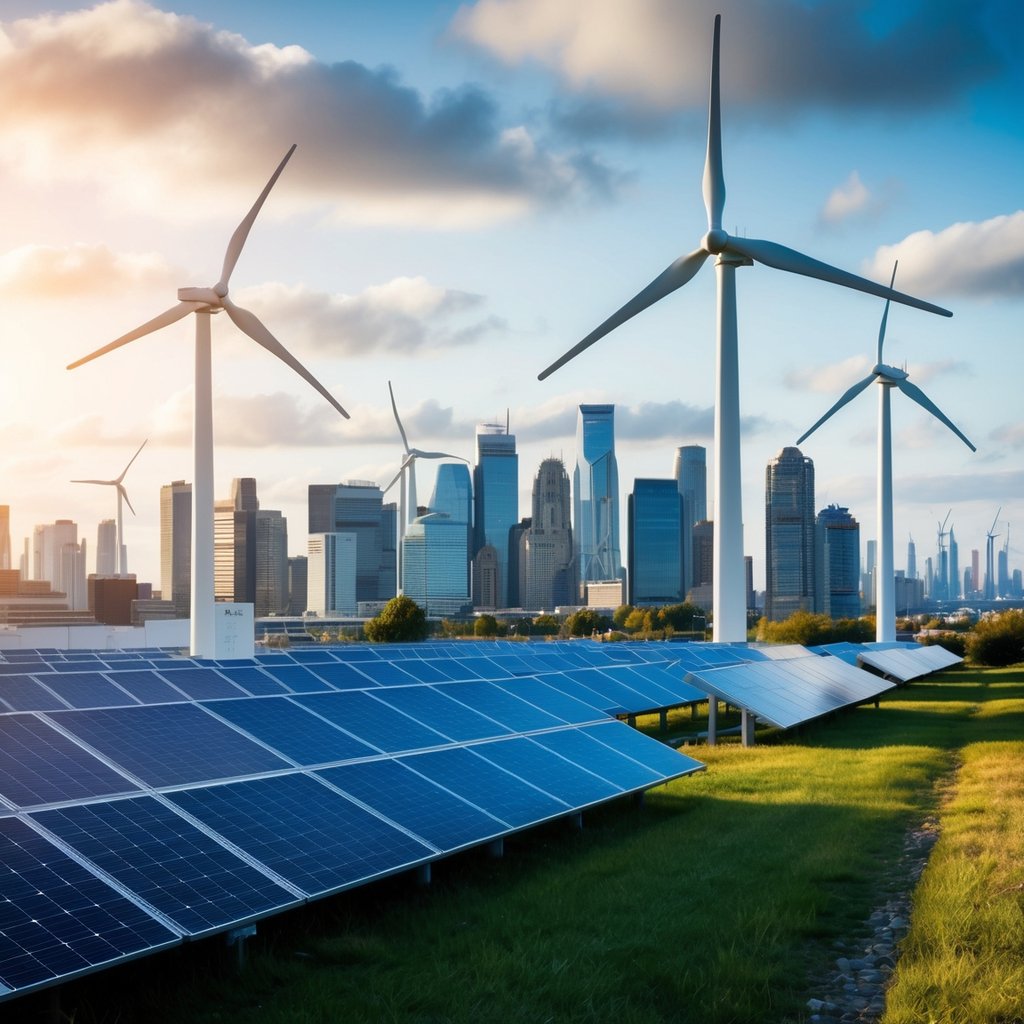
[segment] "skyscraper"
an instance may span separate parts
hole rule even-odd
[[[509,590],[508,579],[508,557],[509,531],[518,522],[518,459],[515,435],[510,434],[506,425],[496,424],[479,424],[476,435],[476,463],[473,473],[474,513],[474,559],[485,546],[491,546],[496,554],[497,566],[496,595],[497,607],[507,607]],[[479,589],[474,581],[474,596]]]
[[[441,513],[447,516],[450,522],[463,524],[463,554],[462,558],[465,575],[465,593],[470,594],[470,565],[472,554],[473,499],[471,478],[469,468],[464,462],[442,463],[438,468],[435,484],[429,507],[431,512]]]
[[[112,576],[117,574],[117,545],[116,522],[112,519],[106,519],[99,522],[97,530],[96,565],[96,574],[102,576]]]
[[[687,592],[687,600],[705,609],[711,609],[713,600],[713,576],[714,560],[713,556],[714,538],[714,522],[706,520],[695,523],[692,529],[692,566],[693,584]]]
[[[614,446],[614,405],[580,405],[577,430],[577,458],[573,476],[574,526],[573,535],[581,595],[588,581],[620,579],[622,568],[620,548],[618,477]]]
[[[255,514],[255,539],[254,616],[259,617],[286,613],[289,601],[289,584],[287,546],[287,520],[279,510],[258,510]]]
[[[288,589],[289,599],[287,614],[298,616],[303,614],[308,608],[308,560],[307,556],[288,557]]]
[[[982,584],[980,564],[980,553],[979,549],[972,549],[971,556],[971,592],[975,595],[981,594]]]
[[[949,554],[948,595],[951,600],[957,600],[961,597],[960,590],[961,583],[960,576],[958,546],[952,526],[949,533]]]
[[[684,502],[684,515],[682,547],[684,554],[684,594],[694,586],[692,552],[692,528],[695,523],[707,520],[706,448],[699,445],[689,445],[676,448],[674,475]]]
[[[10,507],[6,505],[0,505],[0,570],[13,569],[10,534]]]
[[[416,518],[408,527],[403,541],[404,593],[419,605],[428,615],[441,616],[459,615],[472,606],[466,570],[465,523],[451,519],[446,513],[432,512]]]
[[[356,536],[356,601],[386,601],[395,595],[397,588],[395,554],[397,517],[394,504],[384,505],[382,490],[372,481],[349,480],[337,485],[308,485],[308,534],[351,533]]]
[[[817,574],[815,611],[826,614],[834,619],[857,618],[860,614],[860,543],[859,524],[846,508],[833,504],[819,512],[816,521],[816,568]]]
[[[183,481],[175,481],[171,484],[162,486],[160,496],[161,599],[174,601],[176,618],[190,618],[191,556],[191,523],[192,491],[191,484]]]
[[[812,460],[806,457],[795,447],[785,447],[769,463],[766,470],[765,504],[766,528],[766,582],[765,615],[771,621],[783,620],[797,610],[812,610],[814,606],[815,564],[814,468]]]
[[[551,457],[542,461],[535,479],[532,498],[532,515],[529,528],[523,532],[520,550],[520,603],[525,609],[552,611],[555,607],[575,603],[577,591],[571,520],[570,478],[561,459]]]
[[[70,610],[81,610],[88,606],[85,565],[86,544],[84,540],[79,544],[77,535],[78,525],[72,520],[62,519],[50,524],[37,525],[33,532],[33,579],[49,581],[53,590],[65,594]]]
[[[307,583],[308,589],[307,598],[308,610],[321,616],[332,615],[355,615],[357,611],[358,539],[356,532],[339,533],[311,533],[308,538]]]
[[[683,531],[685,500],[675,479],[636,479],[628,501],[627,533],[628,573],[628,603],[636,606],[677,604],[685,598],[684,579]]]
[[[911,535],[908,542],[907,563],[907,568],[906,575],[908,579],[916,579],[918,575],[917,571],[916,554],[916,546]]]

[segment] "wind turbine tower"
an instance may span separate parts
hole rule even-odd
[[[997,512],[990,529],[987,533],[986,558],[986,574],[984,586],[984,600],[994,600],[996,595],[995,561],[994,554],[994,541],[999,535],[995,531],[1001,509],[1000,507]]]
[[[722,227],[726,194],[722,152],[720,96],[720,15],[715,16],[712,52],[707,143],[703,187],[708,229],[695,250],[677,259],[640,292],[572,348],[538,375],[543,379],[634,316],[689,282],[709,257],[715,257],[718,303],[715,417],[715,499],[713,611],[714,640],[742,643],[746,638],[746,587],[743,549],[737,311],[735,269],[757,263],[890,299],[948,317],[949,311],[833,267],[774,242],[730,235]]]
[[[116,545],[116,570],[118,577],[127,575],[127,561],[126,548],[123,538],[123,503],[127,503],[133,515],[135,514],[123,483],[128,470],[135,460],[149,439],[141,444],[118,477],[112,480],[78,479],[71,482],[115,487],[117,492]]]
[[[974,452],[976,448],[967,438],[916,385],[910,383],[907,372],[882,363],[882,355],[889,305],[887,298],[881,321],[877,349],[877,363],[869,375],[847,390],[835,405],[797,440],[798,445],[834,414],[873,383],[879,384],[877,493],[878,567],[876,613],[876,642],[890,642],[896,639],[895,576],[893,564],[893,512],[892,445],[890,395],[893,387],[899,390],[943,423]],[[929,560],[928,581],[933,599],[941,599],[936,593]],[[946,572],[944,547],[940,540],[940,560],[939,575]],[[891,284],[897,273],[895,264]],[[945,527],[944,522],[940,527],[940,537]]]
[[[937,540],[937,567],[934,593],[934,600],[947,600],[950,595],[950,584],[948,555],[945,541],[950,532],[945,529],[951,514],[951,508],[942,522],[938,523]]]
[[[216,655],[216,623],[214,603],[214,502],[211,349],[210,317],[223,310],[243,333],[285,363],[308,382],[346,419],[348,414],[321,383],[280,343],[253,313],[235,304],[228,296],[228,284],[252,226],[266,199],[295,149],[294,144],[286,154],[252,207],[236,229],[227,246],[220,278],[212,287],[186,287],[178,290],[178,303],[149,321],[68,366],[73,369],[195,313],[195,343],[192,510],[191,632],[190,649],[193,656],[212,658]]]

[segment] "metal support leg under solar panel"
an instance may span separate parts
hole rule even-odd
[[[752,747],[755,743],[755,730],[756,718],[754,714],[747,709],[743,709],[741,713],[741,729],[742,745],[745,747]]]
[[[718,705],[717,698],[709,695],[708,708],[708,719],[707,742],[709,746],[715,746],[717,743],[717,727]]]
[[[237,956],[237,965],[238,969],[242,969],[245,965],[246,959],[246,940],[256,935],[256,925],[250,925],[233,929],[226,934],[226,945],[235,947]]]

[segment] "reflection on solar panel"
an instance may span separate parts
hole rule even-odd
[[[445,643],[387,647],[343,646],[261,654],[254,659],[216,662],[177,656],[171,652],[0,652],[0,1000],[197,936],[233,928],[310,899],[351,887],[693,772],[703,766],[607,717],[609,704],[632,713],[659,701],[679,703],[697,699],[677,658],[653,645]],[[577,676],[592,676],[613,698],[582,686]]]

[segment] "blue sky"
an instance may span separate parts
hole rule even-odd
[[[484,0],[467,4],[206,2],[77,4],[0,1],[0,189],[0,305],[4,320],[0,408],[0,502],[11,505],[14,549],[36,523],[74,517],[93,548],[97,520],[114,515],[112,493],[67,482],[73,477],[115,477],[144,437],[151,440],[125,481],[138,515],[125,523],[131,569],[158,583],[158,493],[160,484],[190,476],[191,320],[184,321],[69,374],[63,367],[173,304],[177,287],[215,281],[229,236],[292,141],[299,147],[262,212],[231,282],[234,300],[252,309],[353,415],[344,422],[306,384],[218,316],[213,323],[217,494],[227,495],[232,476],[256,476],[263,506],[286,512],[292,554],[305,551],[305,486],[355,477],[386,483],[397,470],[400,446],[387,399],[391,379],[412,444],[472,456],[475,423],[509,416],[519,440],[522,515],[539,462],[552,453],[572,462],[578,403],[615,402],[622,499],[638,477],[670,475],[675,445],[712,442],[715,277],[710,269],[541,383],[535,375],[700,239],[706,228],[701,188],[712,16],[721,11],[726,228],[779,243],[882,281],[900,258],[898,287],[954,310],[952,321],[894,306],[885,351],[979,447],[976,455],[900,395],[894,398],[897,568],[912,532],[922,567],[949,508],[965,565],[1001,506],[999,533],[1010,523],[1011,565],[1024,563],[1024,422],[1020,398],[1024,367],[1024,12],[1016,1],[911,3],[663,0]],[[758,266],[738,272],[745,539],[763,581],[763,480],[767,460],[797,437],[873,365],[881,301]],[[816,464],[817,504],[842,503],[875,535],[875,389],[869,390],[801,446]],[[434,471],[420,463],[418,493],[429,498]]]

